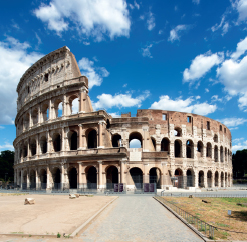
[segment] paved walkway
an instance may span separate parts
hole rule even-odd
[[[120,196],[116,201],[105,209],[99,216],[79,237],[83,242],[102,241],[162,241],[194,242],[204,241],[199,237],[165,208],[150,196]]]

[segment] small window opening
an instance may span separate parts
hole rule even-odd
[[[207,121],[207,130],[210,130],[210,123],[211,122]]]
[[[162,114],[162,120],[167,120],[167,115],[166,114]]]
[[[27,90],[29,94],[30,92],[30,87],[28,85]]]
[[[49,81],[48,80],[48,74],[49,73],[45,74],[44,79],[45,82]]]
[[[192,118],[190,117],[192,116],[187,116],[187,122],[190,123],[191,123]]]
[[[224,128],[224,133],[226,133],[226,128]]]
[[[57,88],[60,88],[60,85],[57,85]]]
[[[220,131],[222,131],[222,125],[220,125]]]

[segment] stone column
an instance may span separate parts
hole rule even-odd
[[[120,163],[120,183],[125,183],[124,178],[124,170],[125,166],[124,168],[125,162],[127,160],[121,160]]]
[[[61,151],[65,151],[65,134],[64,129],[66,128],[62,127],[61,130]]]
[[[149,183],[149,164],[145,163],[147,164],[144,164],[143,181],[143,183]]]
[[[156,140],[156,151],[160,152],[161,150],[161,142],[159,141],[157,142]]]
[[[103,121],[101,121],[97,124],[99,125],[98,128],[98,148],[104,148],[103,141],[102,132],[104,128],[105,123],[106,125],[105,121],[101,120]]]
[[[63,190],[65,181],[64,180],[64,163],[61,163],[61,167],[59,168],[61,168],[60,175],[61,189],[62,190]]]
[[[142,143],[143,143],[143,147],[142,147],[144,152],[147,151],[149,151],[147,142],[148,132],[148,127],[143,127],[143,131],[144,135]]]
[[[98,187],[99,189],[103,188],[102,179],[102,161],[98,161]]]
[[[78,127],[79,127],[78,138],[78,150],[82,150],[83,149],[83,145],[82,142],[83,144],[82,130],[83,132],[82,128],[82,124],[79,124]]]
[[[82,177],[82,162],[78,162],[78,184],[79,184],[78,188],[83,188],[83,187],[82,184],[83,186],[82,182],[83,184]]]
[[[29,115],[29,127],[30,129],[33,125],[33,122],[31,112],[33,110],[30,110]]]
[[[36,190],[40,187],[39,183],[40,184],[39,180],[38,171],[36,168],[35,172],[35,176]]]
[[[41,107],[42,106],[38,105],[38,124],[42,123],[41,122],[41,115],[42,115],[41,111]]]
[[[215,186],[215,171],[212,171],[212,179],[211,177],[212,181],[212,188],[216,187]]]
[[[41,151],[40,146],[39,138],[39,134],[37,134],[36,137],[36,155],[40,155],[41,152],[39,151]]]
[[[199,187],[198,182],[198,176],[199,178],[198,173],[198,171],[195,171],[195,187],[198,188]]]
[[[79,103],[79,113],[85,113],[86,111],[86,104],[88,89],[84,86],[80,89],[79,98],[80,102]]]
[[[47,168],[47,184],[46,188],[47,190],[51,190],[52,186],[52,176],[48,165]]]
[[[27,147],[27,159],[31,158],[30,157],[30,140],[28,138]]]
[[[50,132],[48,129],[46,133],[47,143],[47,153],[50,153],[51,152],[52,144],[52,140],[50,136]]]
[[[53,119],[53,108],[52,101],[50,98],[49,103],[49,120]]]
[[[29,170],[27,170],[27,188],[29,188],[30,184],[30,180],[29,179],[30,175],[29,174]]]
[[[161,162],[162,168],[161,183],[161,188],[164,189],[166,185],[170,185],[169,182],[168,178],[169,174],[168,176],[167,162]]]
[[[67,116],[67,100],[65,99],[67,99],[65,94],[63,95],[62,110],[62,116]]]
[[[208,173],[204,172],[204,187],[207,188],[208,187],[207,180],[207,174]]]
[[[186,158],[187,157],[186,154],[186,140],[182,140],[182,146],[181,149],[182,147],[181,153],[182,151],[182,158]]]
[[[21,169],[21,178],[20,187],[22,190],[23,177],[23,169]]]

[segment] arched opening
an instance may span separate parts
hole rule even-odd
[[[159,168],[154,167],[150,169],[149,174],[149,183],[154,183],[156,184],[156,188],[159,189],[161,189],[161,172]]]
[[[186,173],[187,179],[187,187],[194,187],[194,178],[193,173],[189,168]]]
[[[43,154],[47,153],[47,140],[45,136],[42,136],[40,140],[40,146],[42,155]]]
[[[194,144],[192,140],[187,140],[186,145],[186,152],[187,158],[194,158],[194,151],[193,153],[194,149]]]
[[[221,145],[220,150],[220,161],[223,162],[224,162],[223,156],[224,154],[223,147]]]
[[[215,145],[214,150],[214,156],[215,162],[218,162],[218,146]]]
[[[110,124],[109,119],[107,119],[106,124],[106,129],[109,129],[110,128]]]
[[[212,147],[211,143],[208,142],[207,144],[206,157],[212,158]]]
[[[47,181],[47,173],[45,169],[42,169],[40,172],[40,179],[41,185],[41,189],[46,189]]]
[[[170,150],[170,142],[168,138],[163,138],[161,142],[161,151],[165,151],[169,152]]]
[[[31,170],[30,173],[30,188],[32,189],[36,189],[36,175],[34,170]]]
[[[173,180],[173,186],[179,188],[184,188],[183,173],[183,171],[182,170],[178,168],[178,169],[175,170],[175,178],[177,178]]]
[[[61,139],[60,134],[57,133],[53,135],[53,144],[54,152],[59,152],[61,149]]]
[[[59,168],[54,168],[52,175],[53,179],[53,185],[54,189],[60,189],[61,187],[61,178],[60,174],[61,172]]]
[[[112,147],[121,147],[121,136],[118,134],[116,134],[112,136]]]
[[[225,187],[229,186],[228,185],[227,178],[227,172],[225,172]]]
[[[225,162],[227,162],[227,157],[228,159],[227,152],[227,148],[225,148]]]
[[[175,140],[174,145],[175,153],[175,157],[182,157],[182,144],[180,140]]]
[[[154,150],[155,152],[156,150],[156,141],[153,137],[151,138]]]
[[[231,177],[229,173],[228,175],[228,185],[230,188],[231,184]]]
[[[31,155],[32,156],[36,155],[36,140],[34,139],[32,139],[30,143]]]
[[[79,112],[79,100],[77,96],[75,95],[74,95],[69,98],[70,114],[75,114]]]
[[[132,179],[132,183],[134,184],[137,189],[142,189],[143,185],[143,173],[141,169],[136,167],[132,168],[130,170],[130,175]]]
[[[27,171],[24,171],[23,174],[22,187],[23,190],[26,190],[28,185],[30,184],[27,184]]]
[[[97,148],[97,134],[96,130],[92,129],[94,130],[89,131],[87,135],[87,143],[88,149]]]
[[[219,174],[217,170],[215,173],[215,187],[218,187],[219,185]]]
[[[215,134],[213,140],[214,138],[214,142],[217,143],[218,143],[218,136],[219,135]]]
[[[174,130],[174,136],[181,137],[182,137],[182,129],[178,127],[177,126]]]
[[[202,141],[199,141],[197,144],[197,156],[198,158],[203,157],[203,145]]]
[[[32,113],[32,119],[33,125],[36,125],[38,122],[38,110],[36,109],[34,109]]]
[[[204,180],[204,173],[201,169],[201,171],[199,171],[198,182],[200,188],[201,188],[205,187]]]
[[[97,189],[97,171],[95,167],[93,166],[89,166],[91,167],[87,167],[85,171],[86,171],[87,184],[87,188],[90,189]]]
[[[119,183],[118,180],[118,171],[117,167],[113,166],[109,166],[106,171],[106,176],[107,188],[109,189],[111,189],[115,186],[113,185]]]
[[[224,174],[225,173],[221,172],[221,187],[224,187]]]
[[[41,115],[42,119],[43,122],[49,119],[49,108],[48,104],[43,104],[42,108],[41,109],[42,117]]]
[[[74,167],[70,169],[69,172],[69,181],[70,189],[77,189],[77,171],[75,167]]]
[[[62,117],[63,114],[62,111],[63,104],[61,99],[57,99],[54,103],[54,107],[55,113],[56,118],[61,117]]]
[[[68,135],[69,141],[70,150],[77,150],[77,132],[73,131],[70,131]]]
[[[212,173],[213,172],[209,171],[207,173],[207,181],[208,187],[212,187]]]
[[[30,122],[29,117],[29,113],[26,113],[24,116],[23,120],[24,124],[24,130],[28,130],[29,128],[29,124]]]
[[[142,148],[142,139],[143,141],[142,135],[138,132],[134,132],[130,134],[129,139],[129,147],[132,148]]]
[[[27,144],[25,143],[23,147],[23,156],[24,158],[27,157]]]

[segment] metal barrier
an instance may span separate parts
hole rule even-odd
[[[223,194],[219,193],[217,194],[207,193],[209,194],[201,193],[193,193],[195,192],[187,193],[169,193],[161,191],[161,196],[166,197],[189,197],[189,195],[193,195],[195,197],[212,197],[218,198],[216,197],[223,198],[243,198],[247,197],[247,193],[235,194]]]
[[[161,197],[157,195],[156,194],[156,199],[158,200],[174,211],[180,216],[185,219],[188,223],[193,225],[198,231],[202,232],[211,239],[215,238],[214,237],[214,231],[215,227],[201,220],[197,217],[193,215],[178,207],[172,203]]]

